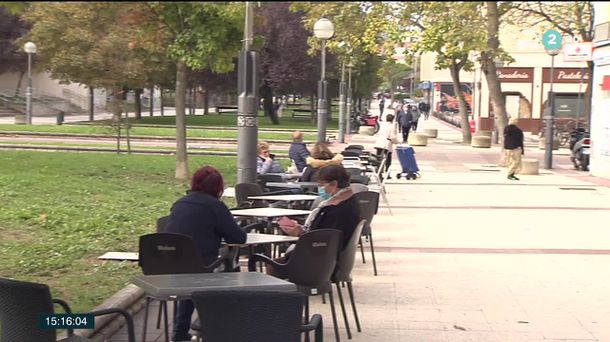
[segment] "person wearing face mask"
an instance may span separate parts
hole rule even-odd
[[[358,201],[354,198],[353,193],[350,187],[350,176],[342,165],[330,164],[321,168],[317,174],[317,180],[319,184],[318,191],[320,196],[323,200],[309,215],[303,225],[294,220],[284,217],[278,221],[280,227],[287,235],[294,236],[299,236],[308,231],[319,229],[334,229],[343,231],[343,248],[347,245],[359,221],[359,206]]]
[[[220,200],[224,187],[223,177],[218,170],[210,166],[203,166],[192,175],[191,188],[188,193],[173,204],[165,232],[184,234],[192,237],[195,243],[204,263],[208,265],[215,261],[218,257],[222,239],[231,244],[241,244],[246,241],[247,235],[236,223],[227,206]],[[173,341],[190,341],[191,337],[189,332],[194,305],[190,300],[178,301],[178,307],[173,330]]]

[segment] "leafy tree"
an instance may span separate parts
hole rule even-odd
[[[404,23],[405,27],[413,27],[420,31],[420,37],[414,45],[412,53],[432,52],[436,54],[436,69],[449,69],[452,80],[454,92],[459,102],[459,112],[461,119],[462,136],[464,142],[471,142],[471,134],[468,122],[467,103],[460,86],[460,70],[472,71],[474,64],[468,58],[470,53],[484,46],[485,36],[477,30],[478,8],[477,3],[451,2],[419,2],[406,4],[403,10],[407,12],[404,17],[409,19]]]
[[[303,12],[290,11],[290,2],[268,2],[261,8],[259,13],[264,21],[255,28],[255,33],[261,36],[264,42],[260,50],[262,81],[266,80],[274,91],[279,94],[308,94],[315,93],[317,80],[320,73],[320,64],[319,59],[308,55],[307,51],[309,47],[307,43],[310,33],[305,28],[301,20]]]
[[[384,82],[384,86],[390,89],[390,99],[392,103],[394,100],[394,96],[395,90],[397,85],[401,84],[402,80],[407,77],[412,69],[406,64],[397,62],[393,59],[389,59],[384,61],[379,71],[380,76],[382,77]]]
[[[17,86],[17,92],[19,91],[21,79],[27,67],[27,59],[23,52],[23,48],[19,49],[15,44],[16,39],[27,33],[28,27],[24,22],[19,19],[18,15],[10,13],[8,9],[0,6],[0,74],[7,72],[20,71],[21,75],[19,83]]]
[[[509,14],[511,19],[516,23],[522,25],[543,24],[542,27],[546,26],[550,26],[562,32],[564,36],[572,37],[581,42],[589,42],[593,41],[594,14],[592,1],[556,1],[552,2],[532,1],[530,2],[514,2],[514,5]],[[585,93],[584,109],[583,107],[584,115],[587,119],[590,115],[591,103],[591,97],[593,86],[593,61],[587,61],[587,67],[590,75]]]
[[[176,62],[176,140],[177,144],[176,153],[176,167],[175,178],[180,181],[187,181],[189,177],[186,147],[185,101],[187,77],[187,67],[196,70],[209,69],[214,72],[219,73],[229,72],[234,69],[233,58],[237,56],[241,46],[243,30],[244,9],[242,3],[230,2],[148,2],[148,7],[163,27],[163,31],[169,32],[172,40],[168,47],[169,57]],[[156,29],[161,27],[154,21],[149,28]]]

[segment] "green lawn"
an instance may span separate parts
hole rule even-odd
[[[311,121],[307,118],[292,118],[285,110],[285,116],[279,119],[280,125],[273,125],[269,117],[259,116],[259,129],[308,129],[313,130],[317,129],[317,123]],[[200,126],[215,126],[236,127],[236,123],[237,117],[235,113],[226,112],[219,115],[213,114],[207,115],[187,116],[187,125]],[[154,124],[175,125],[175,116],[155,116],[153,117],[143,116],[142,120],[136,122],[140,124]],[[338,122],[335,115],[331,121],[327,123],[327,129],[338,130]]]
[[[74,304],[74,311],[79,312],[91,309],[130,282],[131,276],[140,272],[136,263],[109,261],[101,261],[95,258],[107,251],[137,251],[139,235],[154,232],[156,219],[168,213],[172,203],[184,193],[186,186],[177,184],[174,179],[175,156],[161,156],[18,151],[0,151],[0,197],[2,201],[0,208],[0,276],[47,283],[51,286],[54,296],[63,298]],[[206,164],[214,165],[221,171],[228,185],[234,184],[236,176],[236,159],[232,157],[189,157],[191,170]]]
[[[0,124],[0,131],[40,132],[80,134],[99,134],[112,136],[116,134],[116,130],[100,124],[95,125],[23,125]],[[203,129],[187,129],[187,136],[190,138],[212,138],[237,139],[237,130]],[[130,134],[133,136],[152,136],[175,137],[175,127],[164,128],[140,127],[133,127]],[[259,140],[283,140],[292,141],[290,130],[285,132],[258,132]],[[310,141],[316,141],[316,135],[312,133],[304,133],[304,139]],[[125,132],[123,129],[122,133],[124,136]],[[158,117],[164,119],[168,117]]]

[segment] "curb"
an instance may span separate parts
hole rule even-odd
[[[104,301],[102,304],[92,310],[97,310],[109,308],[119,308],[128,311],[132,316],[143,308],[145,300],[144,297],[145,293],[142,289],[135,285],[129,284]],[[100,316],[95,318],[95,328],[91,330],[75,330],[75,334],[91,339],[95,342],[102,342],[113,336],[125,323],[125,319],[118,314]]]

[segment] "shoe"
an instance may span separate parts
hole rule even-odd
[[[518,178],[513,175],[509,175],[508,174],[507,179],[512,180],[519,180]]]
[[[388,180],[393,178],[389,175],[388,175],[386,179],[388,179]]]
[[[513,175],[512,178],[514,180],[519,180],[519,178],[517,178],[517,177]]]

